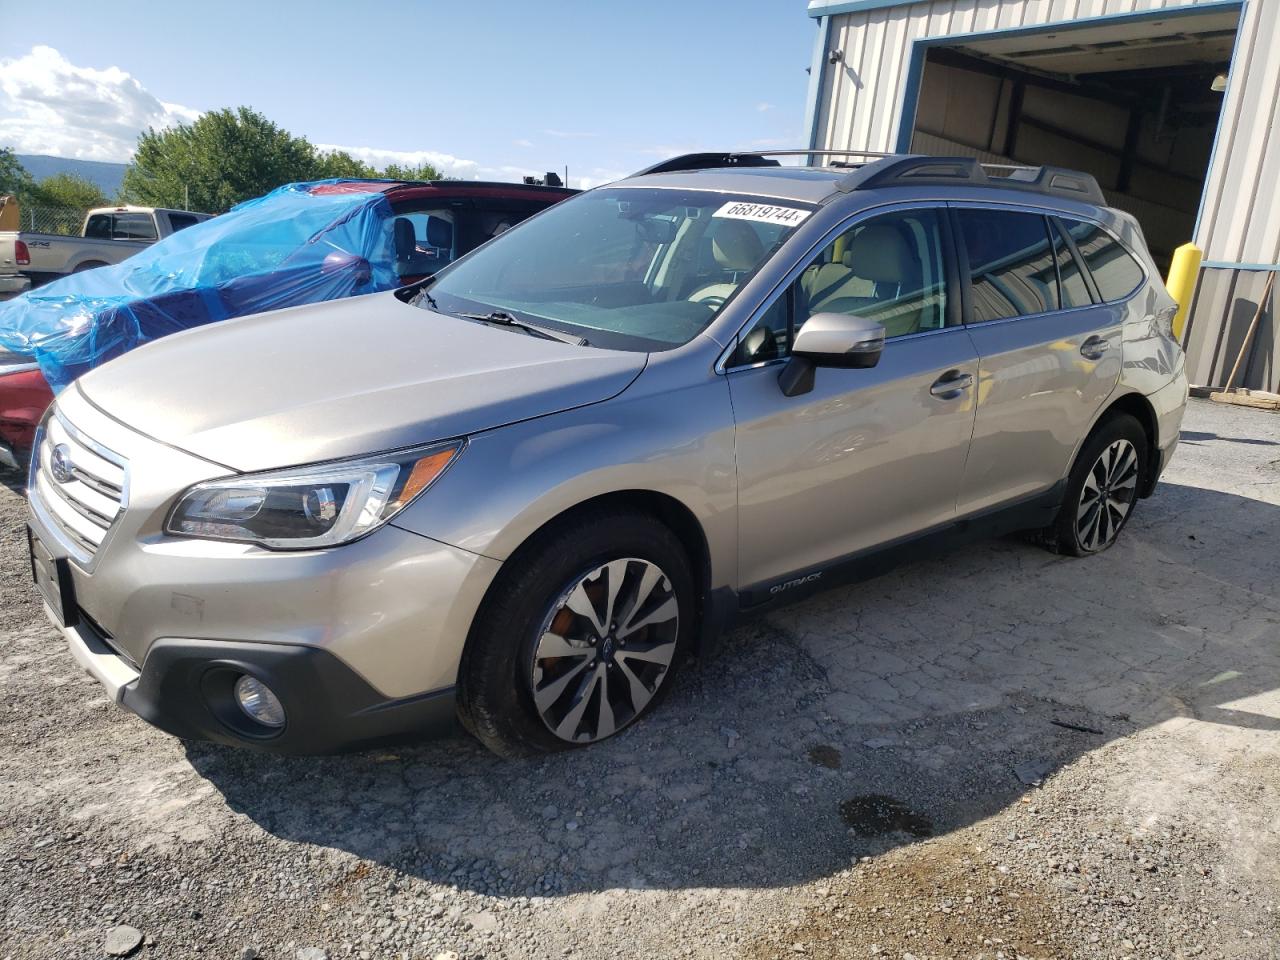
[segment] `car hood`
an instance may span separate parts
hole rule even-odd
[[[421,309],[386,293],[304,306],[222,322],[160,339],[84,375],[76,384],[89,401],[126,425],[153,438],[235,470],[252,471],[354,456],[460,436],[605,400],[623,391],[645,367],[646,354],[574,346]]]

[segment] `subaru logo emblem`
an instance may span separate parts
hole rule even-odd
[[[58,482],[64,484],[71,482],[74,478],[74,466],[71,456],[70,448],[65,444],[59,444],[54,447],[51,455],[50,464],[51,473]]]

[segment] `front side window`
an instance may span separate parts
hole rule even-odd
[[[936,209],[915,209],[890,213],[862,221],[832,242],[811,262],[791,288],[773,304],[741,338],[735,364],[757,363],[786,356],[796,330],[812,315],[831,312],[863,316],[881,323],[890,339],[946,326],[947,295],[941,214]]]
[[[536,217],[509,230],[440,273],[425,291],[431,298],[415,301],[449,314],[504,311],[521,320],[546,325],[586,338],[594,346],[657,351],[686,343],[708,325],[724,304],[812,212],[811,205],[704,191],[614,187],[595,190],[557,204]]]
[[[1108,233],[1097,225],[1080,221],[1064,220],[1080,254],[1095,283],[1104,302],[1112,302],[1125,299],[1136,290],[1145,277],[1144,271],[1134,258]]]
[[[397,276],[404,280],[432,274],[449,264],[456,256],[455,212],[444,209],[399,211],[389,222],[391,252]]]
[[[961,233],[969,260],[972,322],[978,323],[1042,313],[1058,308],[1057,273],[1046,220],[1042,215],[1009,211],[965,208],[957,211]]]

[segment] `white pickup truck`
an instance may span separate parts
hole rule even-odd
[[[115,206],[88,210],[79,237],[33,232],[14,231],[0,232],[0,295],[18,293],[74,272],[120,262],[158,240],[187,227],[210,218],[210,214],[136,206]]]

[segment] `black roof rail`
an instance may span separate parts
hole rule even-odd
[[[637,172],[631,176],[642,176],[652,174],[738,166],[745,167],[780,167],[779,161],[767,158],[759,153],[720,153],[706,152],[686,154],[667,159]]]
[[[770,158],[782,156],[883,158],[893,156],[889,153],[856,150],[798,149],[692,153],[673,157],[639,171],[631,176],[640,176],[657,173],[678,172],[736,166],[754,167],[771,166],[781,166],[778,161]]]
[[[1106,205],[1106,200],[1095,178],[1087,173],[1051,166],[1036,167],[982,163],[973,157],[961,156],[946,157],[851,150],[788,149],[780,150],[691,153],[670,158],[640,171],[632,176],[731,167],[777,167],[781,156],[865,158],[858,160],[829,163],[832,168],[852,168],[834,186],[842,193],[891,186],[933,185],[938,186],[969,185],[1010,189],[1074,199],[1098,205]],[[994,177],[987,171],[1009,171]]]
[[[920,155],[899,155],[877,160],[866,164],[849,173],[836,184],[836,189],[843,193],[892,186],[939,185],[953,186],[966,185],[1005,188],[1069,198],[1104,206],[1106,200],[1095,178],[1090,174],[1052,166],[1022,167],[999,165],[983,165],[973,157],[939,157]],[[1012,171],[1006,176],[990,176],[987,169]]]

